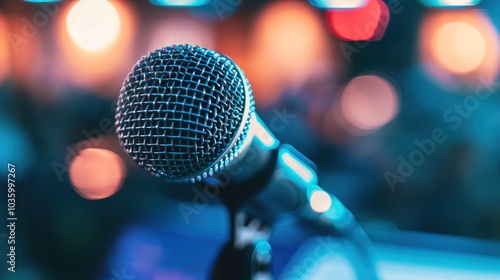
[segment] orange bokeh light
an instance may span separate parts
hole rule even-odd
[[[9,57],[10,74],[17,82],[31,88],[40,90],[41,70],[43,66],[41,62],[44,56],[38,55],[41,51],[40,36],[36,36],[38,32],[42,32],[45,30],[36,26],[35,26],[30,22],[33,18],[28,18],[24,16],[23,10],[13,9],[13,11],[5,16],[9,25],[8,36],[8,40],[10,44],[6,50]],[[31,23],[32,27],[28,25],[27,22]]]
[[[109,150],[92,148],[88,148],[81,151],[70,164],[69,173],[70,180],[75,190],[84,198],[93,200],[106,198],[116,193],[122,185],[125,174],[125,166],[122,159],[116,154]]]
[[[431,76],[444,80],[450,80],[446,75],[455,75],[465,80],[472,79],[477,79],[478,74],[487,77],[498,75],[499,58],[499,39],[495,28],[487,16],[480,11],[476,10],[455,10],[453,11],[437,11],[432,13],[424,19],[423,25],[421,29],[420,39],[421,55],[431,73]]]
[[[460,74],[463,73],[469,73],[477,68],[485,58],[485,39],[478,29],[468,23],[462,22],[451,22],[439,28],[432,39],[432,49],[437,63],[447,70]]]
[[[76,1],[62,7],[58,21],[57,28],[57,37],[61,55],[60,67],[69,78],[73,82],[81,86],[91,87],[96,86],[104,87],[121,83],[128,72],[130,67],[133,63],[132,50],[135,31],[135,23],[131,12],[126,2],[120,1],[107,1],[114,7],[119,18],[119,32],[115,35],[111,34],[113,28],[116,28],[116,21],[110,21],[111,26],[109,32],[94,36],[90,34],[85,35],[85,32],[90,32],[95,26],[89,23],[88,26],[83,25],[80,18],[76,17],[76,23],[70,25],[68,21],[68,16],[73,11],[73,7],[80,2]],[[114,36],[112,40],[104,35],[109,34]],[[116,96],[119,92],[114,92],[110,98]],[[99,91],[105,93],[105,90]]]
[[[382,39],[389,22],[390,15],[388,6],[381,0],[369,0],[363,7],[351,9],[329,9],[326,13],[328,23],[334,35],[343,40],[350,41],[374,41]]]
[[[2,82],[6,77],[9,71],[10,67],[9,46],[7,34],[8,34],[8,28],[5,20],[3,16],[0,14],[0,82]]]
[[[319,12],[306,3],[297,1],[277,1],[268,4],[258,16],[256,22],[249,39],[250,47],[246,65],[244,69],[252,85],[257,103],[261,106],[267,106],[277,101],[285,89],[295,89],[299,87],[312,77],[324,77],[332,74],[333,70],[332,59],[335,49],[331,43],[327,29],[323,25]]]
[[[180,12],[167,16],[158,21],[152,29],[152,34],[149,49],[152,50],[175,44],[189,44],[202,46],[210,49],[214,49],[215,41],[215,31],[213,25],[197,18],[188,13],[184,13]]]

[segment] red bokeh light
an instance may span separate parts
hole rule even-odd
[[[389,22],[390,15],[388,6],[381,0],[369,0],[365,6],[353,9],[331,9],[326,12],[328,24],[335,36],[343,40],[350,41],[376,41],[382,39]]]

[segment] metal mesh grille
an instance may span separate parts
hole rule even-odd
[[[118,100],[116,119],[117,132],[121,143],[125,150],[137,164],[156,175],[163,175],[172,180],[190,179],[213,166],[230,147],[232,141],[243,122],[247,122],[248,117],[244,115],[245,101],[245,78],[241,76],[232,61],[213,51],[196,46],[184,45],[177,45],[156,50],[141,58],[135,65],[125,81]],[[231,159],[235,151],[231,151]]]

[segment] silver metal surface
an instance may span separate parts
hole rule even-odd
[[[120,142],[124,149],[139,166],[156,176],[162,176],[169,181],[200,181],[225,167],[239,155],[247,137],[251,118],[254,113],[254,103],[250,86],[241,69],[230,59],[209,49],[188,45],[175,45],[156,50],[141,58],[135,65],[123,84],[117,104],[116,125]]]

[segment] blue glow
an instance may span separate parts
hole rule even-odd
[[[482,1],[480,0],[420,0],[421,3],[426,6],[431,7],[462,7],[473,6],[478,4]]]
[[[325,216],[329,219],[333,221],[338,225],[342,225],[346,224],[350,222],[352,217],[345,207],[342,202],[335,197],[331,196],[332,201],[330,209],[329,209],[325,212]]]
[[[255,246],[256,258],[262,263],[270,263],[272,258],[272,250],[271,246],[267,241],[263,240],[259,240]]]
[[[59,2],[62,0],[24,0],[25,2],[40,3],[46,3]]]
[[[12,163],[19,168],[16,168],[16,173],[22,173],[27,170],[31,163],[32,159],[32,151],[29,139],[24,130],[20,127],[16,126],[12,120],[0,117],[0,166],[7,166],[8,163]],[[7,168],[0,170],[0,174],[6,174]]]
[[[276,148],[279,146],[279,142],[275,137],[269,130],[263,122],[259,117],[255,117],[252,124],[252,129],[254,129],[254,134],[256,138],[264,146],[271,149]]]
[[[364,6],[367,4],[368,0],[309,0],[310,3],[314,6],[318,8],[327,9],[348,9],[359,8]]]
[[[366,279],[359,273],[363,270],[361,262],[357,261],[357,256],[342,243],[342,240],[330,236],[326,237],[317,237],[303,243],[297,250],[295,254],[289,262],[278,279],[314,279],[329,280],[333,279],[346,280],[361,280]]]
[[[404,279],[411,280],[479,280],[493,280],[500,279],[500,259],[484,256],[434,250],[401,247],[381,246],[376,249],[376,260],[377,270],[381,279],[394,280]]]
[[[307,183],[312,183],[317,181],[317,176],[313,169],[312,169],[294,155],[293,155],[288,149],[284,148],[280,153],[280,160],[288,167],[292,170],[302,179]]]
[[[318,186],[313,184],[314,185],[309,185],[307,188],[307,196],[309,201],[310,201],[313,193],[317,191],[323,191],[323,189],[322,188]]]
[[[210,2],[208,1],[210,0],[150,0],[151,3],[158,6],[162,6],[183,7],[190,7],[201,6],[205,5]]]
[[[373,253],[378,279],[386,280],[500,280],[500,258],[495,256],[485,256],[476,253],[471,254],[404,246],[392,244],[390,245],[375,243],[373,247]],[[343,245],[341,239],[328,237],[312,239],[297,249],[296,254],[286,266],[280,279],[368,279],[358,272],[363,271],[362,265],[354,254]],[[406,232],[401,232],[399,237],[390,241],[398,243],[402,240],[410,241],[414,238],[425,239],[429,245],[437,241],[429,234],[415,233],[408,237]],[[438,238],[450,242],[457,237],[443,236]],[[497,242],[488,242],[489,246],[498,248]],[[451,242],[459,249],[461,244],[457,242]],[[473,240],[481,243],[485,241]]]

